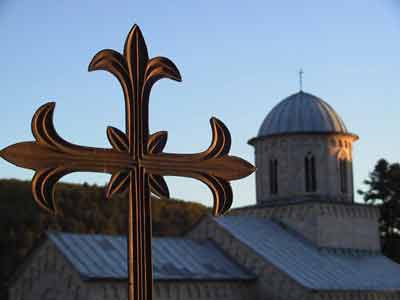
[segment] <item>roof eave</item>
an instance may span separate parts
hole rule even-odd
[[[258,141],[263,140],[270,138],[277,137],[283,137],[299,135],[340,135],[350,137],[352,137],[353,141],[353,142],[358,140],[359,136],[355,134],[347,132],[326,132],[320,131],[322,132],[316,131],[299,131],[297,132],[276,133],[266,135],[258,136],[252,138],[248,140],[248,144],[252,146],[256,146],[255,145]]]

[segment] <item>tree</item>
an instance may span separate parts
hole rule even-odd
[[[379,221],[380,223],[380,229],[383,252],[388,256],[396,261],[400,262],[400,179],[400,163],[389,163],[384,159],[380,159],[376,164],[373,171],[369,174],[369,178],[363,182],[369,187],[366,191],[359,190],[358,193],[363,196],[365,202],[369,204],[379,205],[381,216]]]

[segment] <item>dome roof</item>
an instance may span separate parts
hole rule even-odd
[[[276,105],[266,117],[262,124],[258,133],[258,137],[280,134],[289,133],[348,133],[345,124],[339,116],[328,103],[317,97],[311,94],[301,91],[286,98]]]

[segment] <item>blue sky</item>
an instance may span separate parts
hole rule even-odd
[[[59,133],[71,142],[93,146],[109,147],[105,132],[108,125],[124,128],[124,117],[122,93],[116,79],[104,72],[87,73],[87,67],[93,55],[103,48],[111,48],[121,52],[126,34],[135,22],[140,25],[148,45],[150,56],[164,55],[174,60],[184,78],[182,83],[165,80],[157,84],[153,90],[150,104],[151,130],[168,130],[169,136],[166,152],[198,152],[208,146],[211,136],[208,119],[212,116],[218,117],[230,128],[233,139],[232,153],[253,162],[253,150],[246,141],[255,136],[262,121],[271,108],[288,95],[298,90],[298,69],[304,68],[304,90],[325,99],[341,115],[349,130],[361,136],[354,148],[355,189],[362,187],[362,181],[380,157],[399,162],[400,140],[398,136],[400,103],[400,2],[394,0],[310,1],[141,1],[49,1],[0,0],[0,149],[18,141],[31,140],[30,121],[35,110],[45,102],[56,100],[55,125]],[[195,180],[168,178],[172,196],[211,205],[211,195],[205,186]],[[235,207],[255,203],[254,175],[244,180],[233,183]],[[0,178],[15,178],[30,179],[33,172],[15,167],[0,160]],[[108,175],[81,173],[64,177],[65,181],[97,183],[107,183]]]

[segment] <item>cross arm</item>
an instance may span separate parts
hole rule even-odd
[[[32,181],[32,192],[35,200],[41,208],[51,213],[56,213],[57,209],[54,200],[54,189],[55,185],[63,176],[75,172],[88,172],[107,173],[112,174],[111,182],[114,183],[114,192],[117,187],[121,188],[121,175],[133,169],[137,166],[137,162],[131,157],[127,151],[123,151],[125,146],[124,136],[117,129],[109,127],[107,131],[107,135],[113,147],[113,149],[89,147],[82,146],[70,143],[61,138],[56,131],[53,124],[54,103],[47,103],[39,108],[34,115],[31,126],[35,141],[23,142],[9,146],[0,151],[0,157],[20,167],[30,169],[36,171]],[[159,195],[168,195],[168,189],[162,178],[152,174],[150,177],[150,187],[152,191]],[[153,142],[152,147],[153,151],[159,150],[159,144]],[[156,137],[158,141],[163,141],[163,135],[157,134]],[[106,195],[111,196],[110,192]]]
[[[218,215],[225,213],[231,207],[233,194],[229,181],[239,179],[247,176],[254,172],[255,168],[248,162],[238,157],[228,155],[231,147],[231,137],[228,129],[221,121],[215,118],[211,118],[210,122],[212,131],[212,140],[210,145],[207,150],[196,154],[176,154],[164,153],[160,152],[146,154],[139,164],[150,174],[155,174],[159,176],[169,176],[190,177],[201,181],[207,185],[211,191],[214,199],[213,214]]]
[[[213,209],[213,214],[218,215],[223,214],[231,207],[233,194],[229,181],[239,179],[249,175],[254,171],[254,167],[246,161],[237,157],[228,155],[221,157],[205,159],[200,157],[193,159],[188,159],[193,155],[175,154],[159,154],[146,157],[141,163],[146,170],[150,173],[162,176],[171,176],[188,177],[199,180],[208,186],[212,193],[214,202]]]
[[[247,176],[254,172],[254,167],[246,161],[238,157],[226,155],[226,156],[219,158],[205,159],[201,158],[188,160],[191,155],[179,154],[173,154],[161,153],[163,154],[147,156],[141,162],[141,163],[149,173],[156,174],[164,176],[195,177],[195,174],[207,174],[211,176],[218,177],[227,181],[236,180]]]

